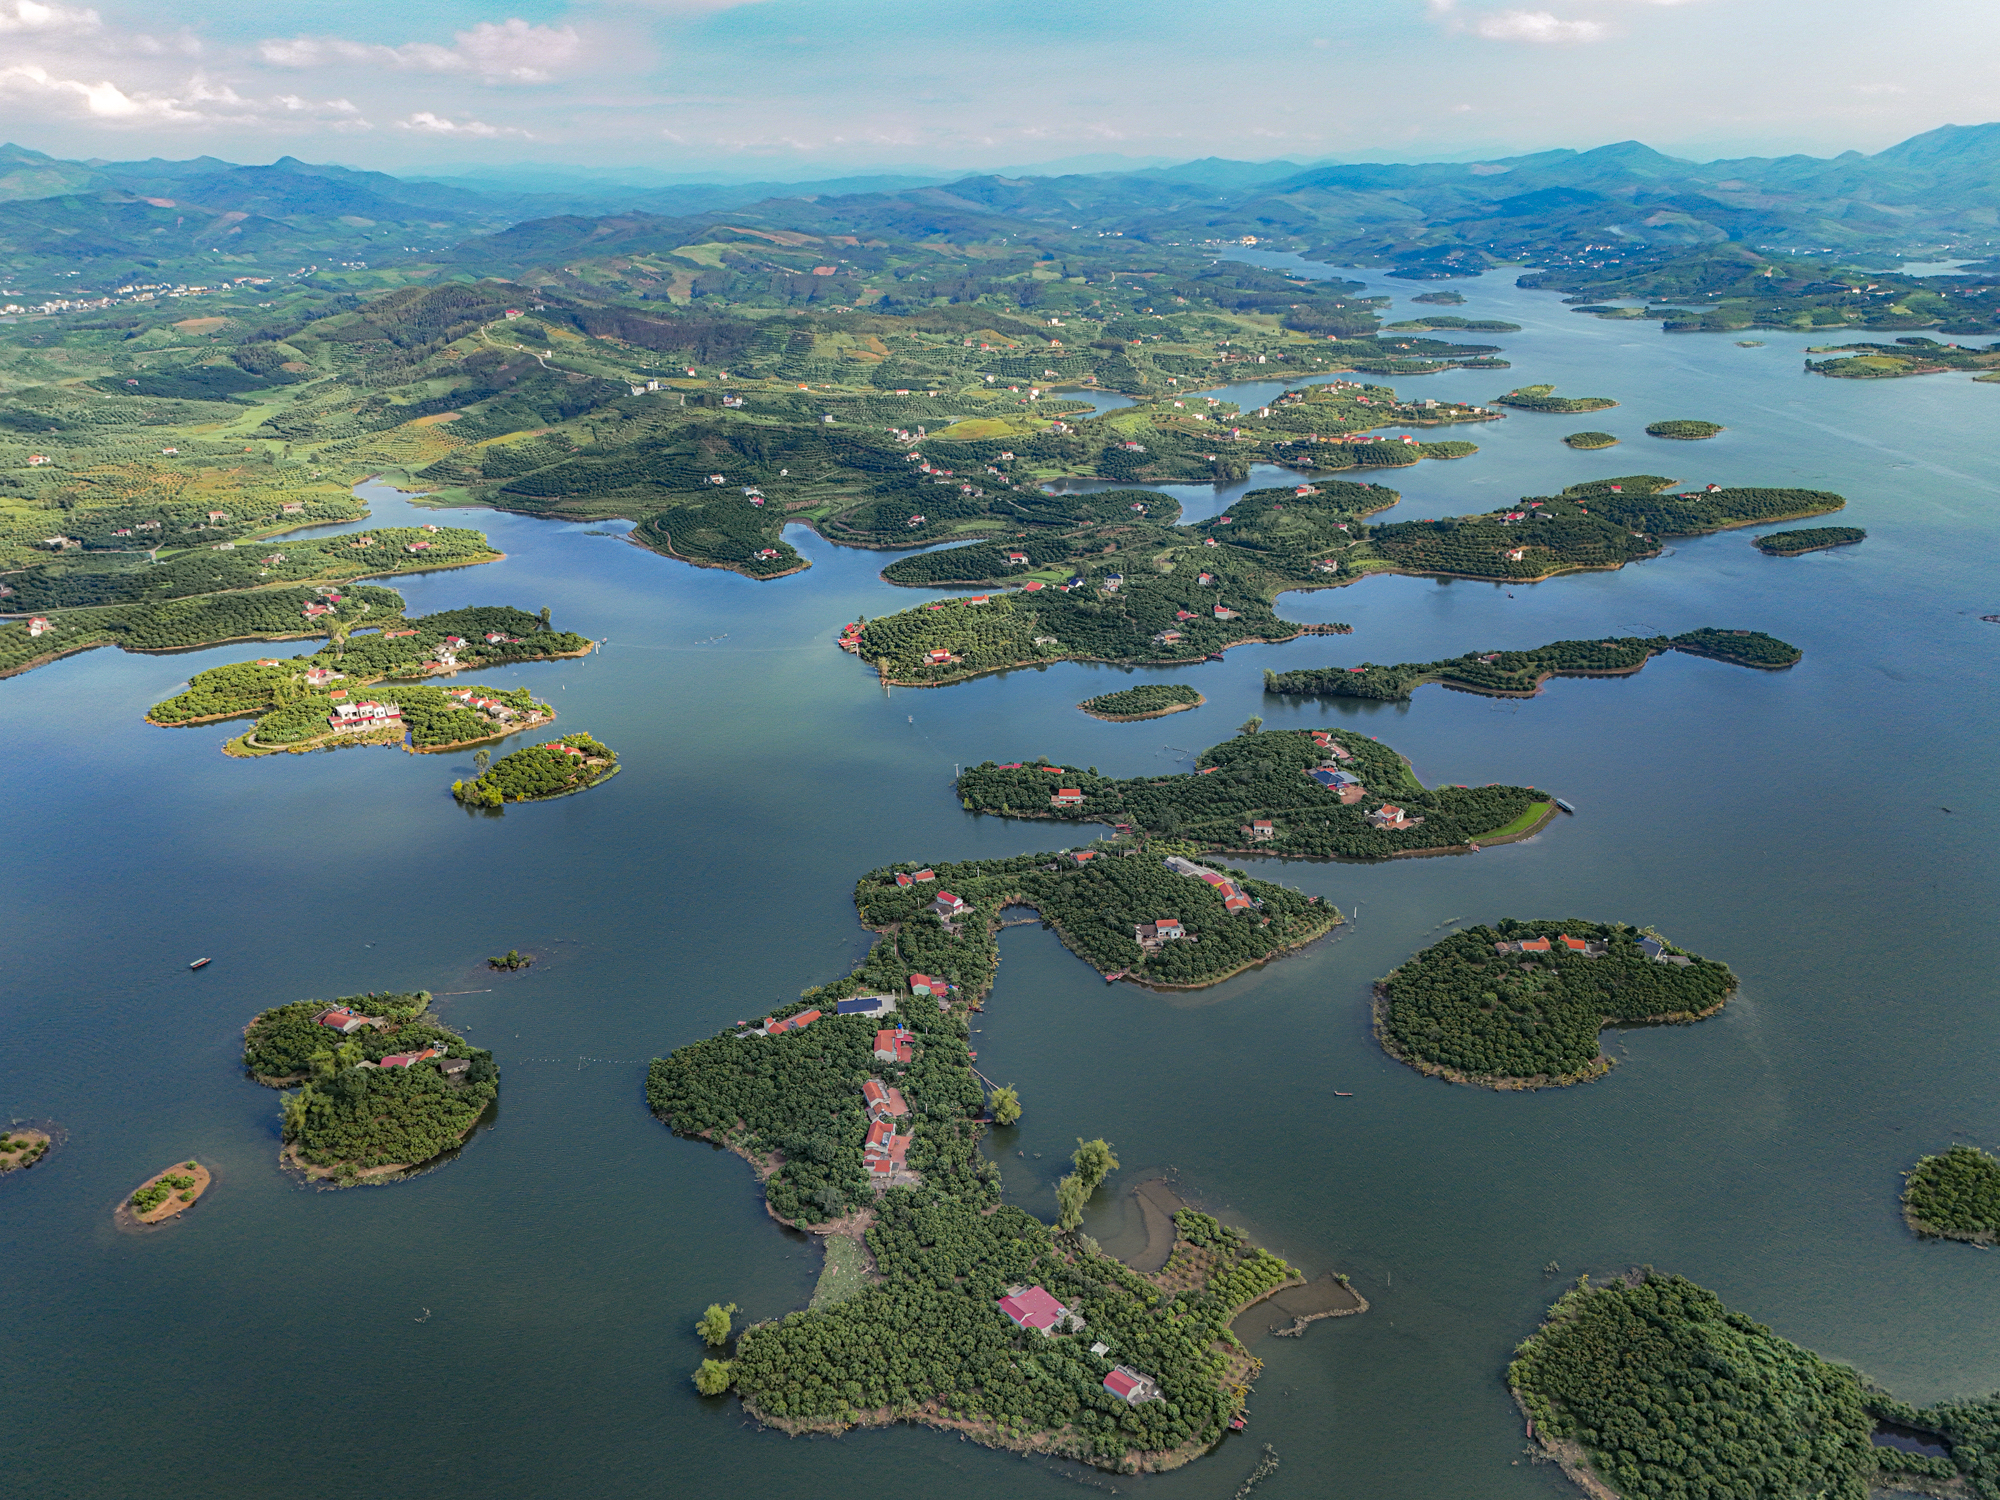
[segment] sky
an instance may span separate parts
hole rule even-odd
[[[1689,158],[1875,150],[1936,126],[2000,120],[2000,4],[1988,0],[1501,0],[1266,0],[1236,5],[1160,0],[439,0],[421,6],[384,0],[63,4],[50,0],[0,0],[0,138],[66,158],[217,157],[256,163],[286,155],[391,171],[522,165],[786,178],[859,171],[990,169],[1069,159],[1466,159],[1635,139]]]

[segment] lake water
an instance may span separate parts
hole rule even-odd
[[[1654,562],[1526,588],[1391,578],[1283,600],[1290,618],[1350,621],[1356,630],[1150,673],[1061,664],[936,691],[889,691],[830,642],[839,623],[923,598],[876,577],[887,558],[791,533],[815,566],[775,584],[690,568],[584,527],[481,512],[438,517],[486,527],[506,560],[400,583],[414,611],[507,601],[608,643],[588,660],[500,671],[621,751],[626,773],[590,794],[476,818],[447,795],[471,759],[367,750],[235,762],[218,752],[233,726],[158,731],[139,716],[199,668],[265,653],[253,644],[165,658],[96,651],[0,683],[8,949],[0,1005],[0,1115],[60,1121],[68,1143],[0,1193],[0,1332],[18,1412],[0,1437],[10,1492],[41,1497],[710,1495],[726,1477],[757,1496],[1072,1496],[1076,1487],[1221,1500],[1272,1443],[1284,1462],[1258,1496],[1514,1500],[1566,1493],[1559,1475],[1527,1463],[1503,1365],[1569,1278],[1645,1263],[1691,1275],[1758,1320],[1917,1401],[2000,1388],[2000,1256],[1914,1241],[1897,1217],[1898,1172],[1957,1138],[1996,1147],[1994,657],[1997,389],[1954,374],[1870,385],[1802,376],[1804,336],[1759,333],[1765,347],[1580,317],[1500,273],[1467,283],[1461,315],[1511,319],[1510,369],[1401,380],[1405,393],[1481,401],[1532,380],[1622,403],[1585,420],[1524,414],[1468,430],[1479,455],[1394,472],[1404,515],[1448,515],[1618,472],[1841,490],[1865,545],[1779,561],[1737,532],[1679,543]],[[740,1303],[739,1324],[803,1305],[820,1263],[814,1242],[772,1226],[740,1161],[670,1135],[643,1108],[644,1061],[841,973],[866,945],[848,900],[854,876],[885,861],[1001,855],[1067,842],[1058,830],[966,815],[947,788],[956,763],[1049,755],[1121,774],[1170,769],[1258,712],[1275,728],[1335,723],[1383,737],[1433,782],[1534,782],[1578,807],[1536,839],[1475,855],[1368,866],[1263,862],[1257,870],[1360,912],[1343,938],[1196,996],[1110,988],[1037,926],[1013,929],[976,1045],[988,1075],[1020,1086],[1027,1117],[990,1141],[1013,1200],[1044,1216],[1076,1136],[1108,1136],[1124,1163],[1086,1222],[1108,1244],[1144,1236],[1128,1189],[1166,1170],[1308,1273],[1347,1271],[1373,1311],[1263,1343],[1249,1430],[1187,1470],[1138,1482],[991,1452],[918,1429],[791,1442],[692,1392],[693,1320],[711,1300]],[[1367,1030],[1368,984],[1455,921],[1572,914],[1647,923],[1737,969],[1743,990],[1717,1020],[1608,1038],[1622,1066],[1591,1086],[1517,1097],[1432,1083],[1384,1058]],[[240,1027],[262,1006],[378,988],[424,989],[503,1066],[500,1114],[453,1162],[408,1183],[340,1193],[303,1190],[276,1169],[278,1097],[240,1077]],[[1713,625],[1765,629],[1805,648],[1802,665],[1774,675],[1673,655],[1629,679],[1557,681],[1531,702],[1424,689],[1407,705],[1266,702],[1260,671]],[[145,1237],[116,1232],[110,1209],[152,1171],[192,1154],[218,1181],[186,1221]],[[1193,714],[1122,726],[1084,717],[1078,699],[1145,678],[1191,682],[1210,700]],[[1730,430],[1699,446],[1645,438],[1658,418],[1713,418]],[[480,961],[513,946],[550,955],[526,975],[493,976]],[[1579,455],[1557,440],[1583,424],[1620,434],[1622,448]],[[376,526],[415,514],[377,489]],[[1430,286],[1366,278],[1399,302]]]

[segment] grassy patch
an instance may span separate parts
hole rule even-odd
[[[828,1235],[825,1240],[825,1263],[809,1305],[812,1310],[818,1310],[857,1297],[867,1287],[863,1253],[858,1241],[845,1235]]]
[[[1483,839],[1491,839],[1524,833],[1548,813],[1550,803],[1540,802],[1531,805],[1506,825],[1479,837]]]

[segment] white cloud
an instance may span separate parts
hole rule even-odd
[[[345,99],[314,102],[290,95],[264,99],[243,96],[227,84],[215,84],[198,75],[176,90],[152,91],[125,87],[108,80],[94,81],[64,77],[32,62],[0,66],[0,94],[67,104],[104,123],[142,126],[254,124],[281,116],[296,116],[308,123],[350,130],[370,128],[353,104]]]
[[[1546,11],[1523,11],[1515,10],[1482,17],[1472,26],[1477,34],[1488,39],[1553,44],[1585,43],[1599,40],[1608,35],[1608,29],[1601,23],[1585,20],[1563,20]]]
[[[337,37],[299,37],[261,41],[258,51],[264,62],[280,67],[301,68],[354,64],[443,73],[472,73],[489,83],[540,83],[550,81],[556,71],[581,59],[583,42],[572,26],[538,26],[515,17],[502,22],[483,22],[454,36],[454,47],[416,41],[398,46],[359,42]]]
[[[530,132],[512,127],[499,127],[474,119],[455,121],[428,111],[418,111],[406,119],[397,122],[397,128],[438,135],[463,138],[532,137]]]
[[[96,11],[91,9],[77,10],[62,6],[38,3],[38,0],[12,0],[12,4],[0,3],[0,34],[32,32],[46,33],[75,32],[94,32],[101,28],[101,19]]]

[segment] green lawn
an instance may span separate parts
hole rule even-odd
[[[1533,803],[1521,814],[1505,826],[1479,836],[1480,841],[1524,833],[1549,812],[1550,802]]]

